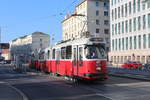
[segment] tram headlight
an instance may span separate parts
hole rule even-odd
[[[103,69],[101,67],[97,67],[96,69],[97,71],[101,71]]]
[[[97,61],[96,64],[96,69],[97,71],[101,71],[102,70],[101,66],[101,62],[99,61]]]

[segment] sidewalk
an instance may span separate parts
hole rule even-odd
[[[143,71],[142,73],[142,71],[134,70],[125,69],[115,68],[108,68],[109,72],[109,74],[110,76],[121,77],[133,79],[141,80],[146,81],[150,81],[150,72]]]

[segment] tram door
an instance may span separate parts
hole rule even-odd
[[[59,74],[59,70],[60,60],[60,50],[58,48],[56,51],[56,73]]]
[[[79,74],[79,67],[83,65],[80,64],[83,64],[83,59],[82,61],[83,57],[83,54],[82,56],[83,52],[83,47],[81,46],[74,46],[73,49],[73,74],[76,76],[80,75]]]
[[[73,49],[73,75],[77,76],[78,74],[78,46],[74,46]]]

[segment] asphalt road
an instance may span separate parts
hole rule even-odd
[[[49,75],[41,74],[43,75],[29,74],[18,74],[8,67],[0,67],[0,100],[149,100],[150,96],[150,82],[148,81],[137,80],[125,78],[118,77],[114,77],[110,76],[108,80],[94,83],[72,83],[63,79],[64,78],[58,77],[60,78],[54,77],[50,77]],[[8,88],[3,88],[6,87]]]

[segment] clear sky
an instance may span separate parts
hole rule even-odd
[[[60,13],[66,14],[67,13],[71,13],[73,10],[75,6],[80,0],[0,0],[0,25],[2,28],[2,42],[9,42],[14,39],[18,37],[33,33],[33,32],[38,31],[46,33],[51,35],[54,34],[55,34],[55,41],[61,40],[62,28],[61,23],[62,19],[63,21],[64,15],[60,15]]]

